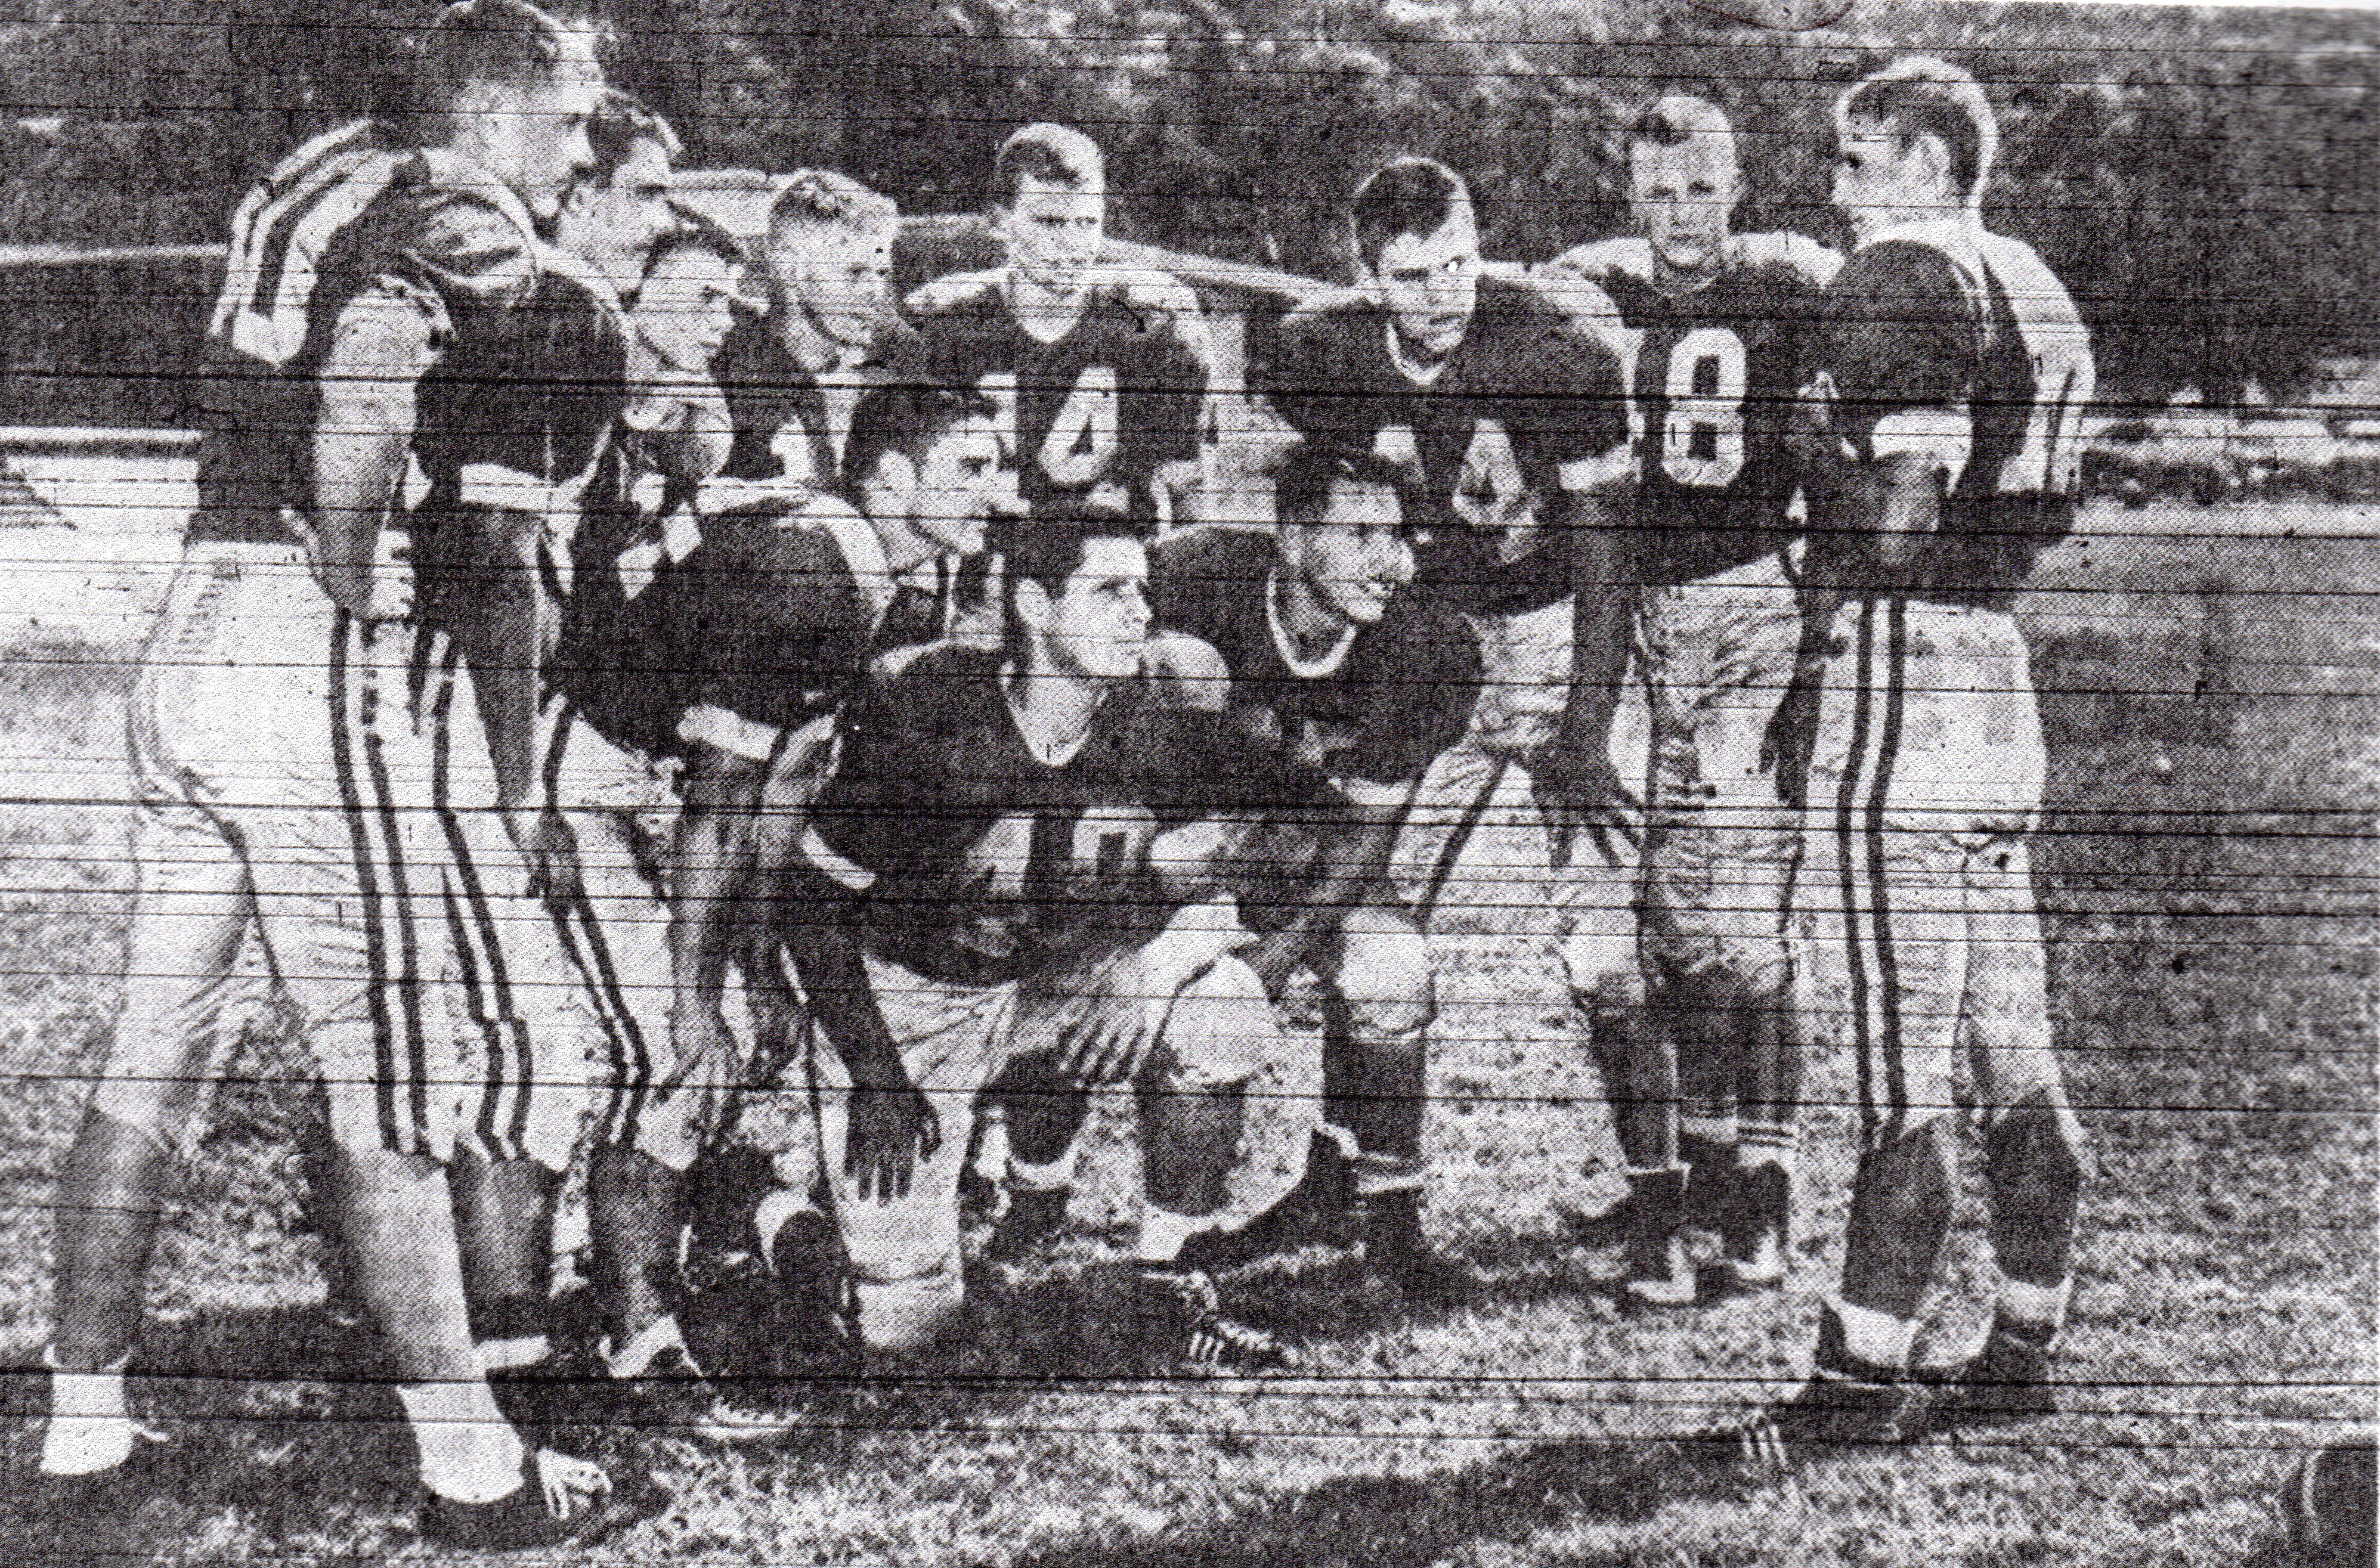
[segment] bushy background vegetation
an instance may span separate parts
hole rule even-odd
[[[1085,125],[1110,148],[1125,222],[1135,238],[1318,273],[1336,265],[1335,203],[1378,156],[1409,150],[1440,155],[1473,176],[1499,253],[1531,259],[1618,225],[1618,132],[1633,107],[1665,83],[1711,90],[1739,112],[1757,194],[1745,219],[1828,235],[1825,106],[1840,85],[1902,46],[1937,49],[1976,68],[2001,103],[2009,153],[1989,198],[1995,223],[2040,246],[2093,317],[2112,392],[2155,399],[2187,383],[2226,401],[2250,379],[2287,391],[2325,354],[2375,347],[2368,301],[2380,296],[2380,145],[2370,16],[2050,6],[1863,6],[1835,28],[1794,33],[1736,23],[1681,0],[598,0],[619,42],[616,75],[674,115],[705,164],[845,166],[923,211],[971,207],[999,132],[1037,116]],[[212,240],[243,185],[307,129],[378,103],[404,57],[391,41],[431,13],[400,0],[31,0],[1,30],[0,240],[129,244]]]

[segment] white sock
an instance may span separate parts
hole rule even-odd
[[[1832,1307],[1841,1329],[1844,1350],[1860,1364],[1895,1371],[1904,1370],[1912,1346],[1916,1324],[1913,1320],[1895,1318],[1889,1314],[1840,1301]]]
[[[1998,1292],[1998,1319],[1999,1324],[2018,1330],[2027,1338],[2046,1344],[2054,1339],[2065,1321],[2072,1287],[2071,1276],[2054,1286],[2040,1285],[2003,1277]]]
[[[1018,1190],[1039,1191],[1062,1191],[1072,1188],[1076,1166],[1076,1152],[1071,1146],[1055,1160],[1045,1164],[1031,1164],[1011,1156],[1007,1165],[1007,1176],[1012,1186]]]
[[[422,1482],[429,1490],[451,1501],[469,1504],[492,1502],[512,1493],[522,1484],[525,1452],[521,1438],[502,1415],[484,1379],[400,1385],[395,1389],[418,1445]]]
[[[1144,1204],[1135,1250],[1135,1261],[1147,1264],[1170,1264],[1177,1261],[1188,1238],[1207,1224],[1208,1217],[1182,1214]]]
[[[43,1475],[63,1478],[95,1476],[128,1462],[137,1435],[128,1401],[124,1361],[109,1368],[91,1372],[67,1371],[51,1365],[51,1416],[44,1436],[39,1468]]]

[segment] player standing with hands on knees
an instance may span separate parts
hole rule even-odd
[[[575,1035],[552,1017],[560,984],[486,989],[489,923],[541,921],[525,888],[475,884],[457,848],[458,817],[493,814],[497,797],[471,683],[452,639],[418,610],[397,537],[424,384],[519,328],[545,267],[539,226],[589,151],[586,127],[603,87],[591,37],[521,0],[465,0],[432,30],[429,133],[416,143],[350,127],[308,143],[253,191],[237,215],[228,280],[210,335],[198,511],[134,707],[135,770],[141,790],[128,1004],[103,1081],[62,1175],[52,1415],[42,1470],[87,1483],[122,1466],[134,1442],[124,1382],[166,1162],[188,1136],[218,1007],[248,931],[256,931],[327,1081],[344,1237],[386,1343],[420,1464],[422,1535],[460,1549],[506,1550],[593,1539],[634,1518],[634,1501],[596,1465],[529,1444],[498,1409],[468,1321],[448,1172],[464,1156],[565,1161],[577,1125]]]
[[[1777,724],[1777,759],[1787,787],[1807,786],[1815,894],[1844,931],[1828,992],[1848,998],[1862,1138],[1839,1297],[1825,1308],[1810,1382],[1754,1431],[1794,1446],[1909,1441],[1929,1420],[2015,1419],[2055,1407],[2054,1352],[2072,1292],[2074,1232],[2087,1155],[2052,1046],[2043,940],[2027,842],[2041,810],[2046,754],[2025,646],[2011,609],[2036,556],[2071,529],[2082,415],[2095,380],[2088,337],[2065,289],[2027,245],[1984,230],[1979,207],[1997,149],[1997,120],[1975,78],[1945,62],[1912,56],[1852,87],[1836,104],[1836,203],[1853,224],[1857,247],[1824,296],[1811,397],[1812,602],[1803,669]],[[1943,1377],[1912,1377],[1912,1339],[1952,1217],[1954,1069],[1962,1052],[1981,1137],[1999,1291],[1982,1351]]]
[[[1651,707],[1651,770],[1640,883],[1641,940],[1577,932],[1564,948],[1573,995],[1588,1017],[1630,1176],[1628,1295],[1652,1307],[1692,1304],[1700,1285],[1681,1233],[1690,1215],[1718,1222],[1721,1272],[1736,1289],[1775,1286],[1788,1269],[1795,1126],[1806,1027],[1794,1007],[1788,901],[1799,856],[1800,822],[1760,758],[1767,726],[1793,671],[1801,622],[1794,573],[1798,473],[1786,437],[1812,342],[1817,295],[1841,259],[1802,235],[1730,232],[1744,187],[1732,125],[1716,103],[1674,94],[1653,103],[1629,129],[1629,200],[1640,235],[1581,246],[1548,265],[1548,281],[1580,277],[1602,288],[1637,344],[1631,382],[1641,438],[1638,482],[1621,568],[1637,598],[1636,645]]]

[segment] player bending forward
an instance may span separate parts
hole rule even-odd
[[[587,939],[616,952],[668,930],[668,952],[645,955],[671,975],[667,1015],[638,1014],[640,1054],[624,1063],[599,1126],[591,1177],[609,1314],[609,1371],[638,1378],[686,1351],[676,1312],[678,1240],[689,1165],[728,1115],[731,1090],[766,1068],[740,1058],[722,1012],[727,963],[754,950],[746,928],[766,919],[751,830],[759,806],[799,814],[827,761],[834,715],[866,673],[898,575],[922,563],[981,549],[987,516],[1014,505],[1014,478],[1002,463],[991,404],[978,394],[888,385],[867,393],[856,410],[846,452],[849,489],[794,491],[705,520],[701,542],[634,584],[617,575],[585,585],[555,677],[573,716],[555,777],[571,777],[567,752],[680,761],[683,802],[666,855],[669,887],[650,879],[634,899],[624,891]]]
[[[1626,660],[1627,609],[1615,562],[1631,464],[1623,374],[1610,349],[1574,324],[1536,285],[1486,274],[1468,187],[1443,164],[1408,157],[1379,168],[1354,193],[1348,216],[1358,287],[1304,306],[1288,319],[1256,382],[1282,418],[1310,442],[1399,464],[1410,473],[1413,522],[1429,534],[1410,592],[1416,600],[1469,618],[1483,642],[1486,684],[1467,738],[1435,762],[1409,810],[1414,823],[1398,855],[1400,880],[1424,921],[1511,763],[1527,765],[1558,838],[1581,820],[1594,824],[1607,861],[1573,873],[1577,899],[1627,914],[1632,890],[1618,850],[1629,794],[1612,763],[1611,723]],[[1315,1185],[1298,1196],[1328,1199],[1336,1148],[1318,1139],[1312,1149]]]
[[[1829,993],[1848,998],[1862,1135],[1839,1299],[1825,1308],[1811,1382],[1774,1415],[1786,1443],[1907,1441],[1934,1409],[1955,1419],[2004,1418],[2052,1408],[2054,1347],[2069,1306],[2084,1146],[2052,1051],[2043,942],[2026,842],[2041,807],[2046,756],[2025,647],[2010,609],[2035,556],[2071,527],[2077,467],[2077,422],[2095,385],[2088,339],[2066,291],[2027,246],[1982,230],[1978,206],[1998,141],[1990,105],[1972,76],[1937,60],[1896,61],[1838,102],[1835,201],[1853,223],[1858,246],[1824,298],[1815,390],[1825,421],[1813,483],[1815,537],[1830,547],[1812,561],[1813,659],[1824,661],[1814,727],[1797,693],[1779,726],[1789,754],[1805,743],[1815,888],[1843,932]],[[1981,1132],[1999,1293],[1985,1344],[1931,1400],[1911,1372],[1913,1330],[1952,1215],[1953,1068],[1963,1051]]]
[[[1572,993],[1588,1015],[1630,1178],[1628,1294],[1646,1305],[1688,1305],[1700,1286],[1681,1232],[1690,1215],[1717,1221],[1723,1278],[1736,1289],[1776,1286],[1787,1272],[1796,1112],[1806,1030],[1794,1007],[1788,904],[1799,857],[1799,823],[1761,755],[1767,727],[1792,674],[1801,622],[1794,577],[1798,476],[1787,444],[1788,416],[1803,379],[1818,291],[1841,263],[1836,254],[1795,235],[1729,232],[1743,187],[1732,127],[1715,103],[1670,95],[1641,115],[1628,134],[1629,198],[1641,235],[1579,247],[1548,266],[1552,278],[1583,278],[1604,290],[1636,344],[1632,381],[1640,468],[1621,576],[1636,590],[1636,652],[1651,703],[1651,769],[1635,922],[1574,931],[1563,951]]]
[[[1225,899],[1183,905],[1157,871],[1220,814],[1269,809],[1327,822],[1336,802],[1321,777],[1246,742],[1215,712],[1181,706],[1142,671],[1148,644],[1148,554],[1135,528],[1117,519],[1024,524],[1007,545],[1008,654],[943,645],[868,693],[844,719],[840,768],[820,798],[801,848],[812,887],[785,914],[784,937],[825,1042],[813,1055],[821,1158],[854,1279],[857,1329],[871,1351],[917,1351],[953,1331],[963,1309],[958,1188],[975,1097],[1011,1056],[1054,1051],[1063,1071],[1094,1081],[1135,1081],[1141,1092],[1146,1188],[1134,1297],[1153,1353],[1215,1369],[1257,1369],[1289,1363],[1284,1346],[1220,1313],[1210,1279],[1178,1261],[1183,1241],[1220,1211],[1240,1128],[1243,1087],[1277,1036],[1264,986],[1235,953],[1247,939]]]
[[[543,271],[536,220],[587,156],[586,126],[602,85],[589,38],[519,0],[470,0],[445,14],[433,37],[436,142],[385,143],[361,125],[325,135],[291,156],[240,207],[228,279],[209,340],[212,399],[200,446],[200,502],[133,710],[134,763],[142,791],[128,1006],[104,1080],[62,1174],[53,1410],[42,1470],[88,1482],[123,1465],[134,1441],[123,1384],[166,1158],[187,1137],[218,1006],[246,932],[255,929],[328,1082],[344,1236],[388,1346],[419,1458],[424,1536],[468,1550],[550,1546],[617,1529],[634,1512],[597,1466],[529,1445],[498,1410],[468,1322],[447,1171],[460,1155],[564,1161],[577,1121],[570,1036],[551,1016],[556,987],[496,985],[490,925],[530,908],[525,891],[474,881],[464,824],[493,814],[494,792],[470,681],[449,638],[414,611],[410,576],[389,546],[425,384],[518,328]]]

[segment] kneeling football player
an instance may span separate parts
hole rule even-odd
[[[800,844],[810,887],[786,914],[783,935],[826,1045],[813,1056],[821,1148],[863,1342],[873,1351],[917,1351],[951,1333],[963,1311],[958,1188],[975,1098],[1012,1055],[1052,1051],[1073,1075],[1142,1088],[1148,1190],[1135,1284],[1136,1315],[1179,1357],[1213,1369],[1255,1369],[1289,1364],[1285,1346],[1220,1314],[1210,1280],[1180,1263],[1181,1242],[1219,1210],[1239,1129],[1242,1092],[1275,1028],[1261,983],[1236,954],[1248,939],[1225,903],[1173,907],[1153,872],[1160,833],[1250,808],[1330,821],[1337,800],[1320,774],[1245,742],[1219,714],[1173,698],[1143,674],[1148,646],[1148,549],[1131,524],[1038,520],[1006,549],[1009,645],[1003,654],[944,645],[874,688],[844,718],[838,770],[817,801]]]
[[[1248,740],[1325,773],[1354,803],[1355,828],[1320,839],[1294,823],[1272,823],[1252,842],[1269,847],[1272,865],[1243,852],[1240,895],[1247,923],[1263,935],[1246,958],[1274,998],[1301,968],[1321,979],[1327,1002],[1322,1116],[1299,1186],[1246,1227],[1196,1237],[1189,1255],[1215,1265],[1243,1260],[1293,1241],[1303,1221],[1332,1219],[1360,1205],[1367,1261],[1381,1277],[1414,1294],[1439,1294],[1459,1284],[1457,1272],[1429,1251],[1420,1226],[1427,1037],[1435,1009],[1431,957],[1419,923],[1396,896],[1388,871],[1421,775],[1464,734],[1482,678],[1477,639],[1462,620],[1406,595],[1416,563],[1395,468],[1384,460],[1315,442],[1293,451],[1277,478],[1278,530],[1208,525],[1172,535],[1153,550],[1151,598],[1158,625],[1214,647],[1228,673],[1227,714]],[[1016,1194],[1001,1239],[1012,1250],[1062,1217],[1083,1101],[1056,1083],[1023,1081],[1036,1064],[1020,1063],[1008,1083]]]

